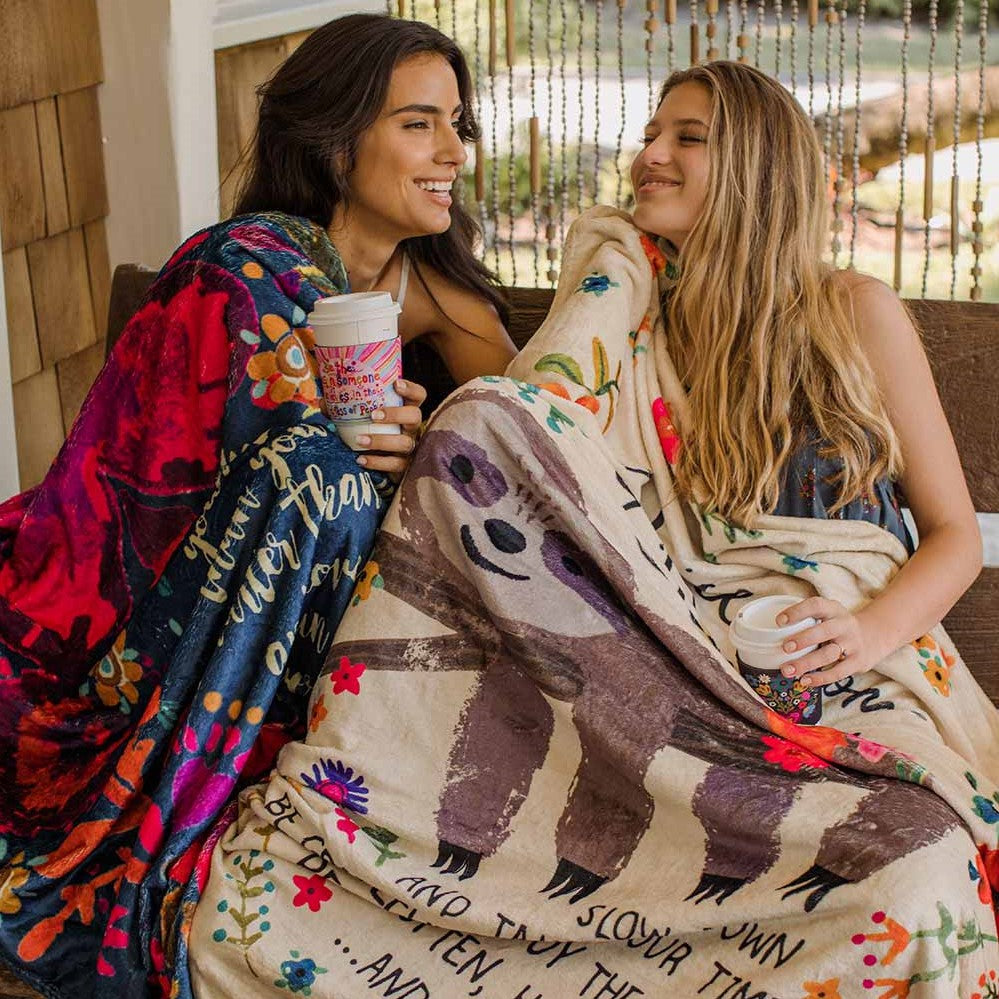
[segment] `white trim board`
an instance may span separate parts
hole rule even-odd
[[[296,0],[217,0],[213,26],[213,43],[216,50],[314,28],[335,18],[349,13],[364,12],[387,13],[386,0]]]
[[[16,429],[14,417],[9,348],[9,338],[6,314],[3,268],[0,266],[0,500],[5,500],[20,491],[16,441]]]

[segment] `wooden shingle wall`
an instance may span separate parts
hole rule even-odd
[[[229,217],[241,172],[240,155],[248,146],[254,134],[258,103],[256,91],[311,32],[303,31],[274,38],[218,50],[215,55],[221,218]]]
[[[5,0],[0,5],[0,37],[4,38],[5,59],[0,61],[0,228],[21,489],[29,488],[41,479],[59,448],[102,361],[110,278],[104,219],[108,213],[97,88],[103,77],[96,0]]]

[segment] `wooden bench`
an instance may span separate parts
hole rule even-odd
[[[999,304],[913,300],[906,303],[922,333],[941,398],[952,428],[976,509],[999,520]],[[999,704],[999,558],[995,559],[957,604],[944,623],[969,667],[995,703]],[[141,301],[156,272],[134,265],[119,265],[113,277],[106,343],[109,349]],[[516,346],[523,347],[546,316],[554,293],[547,289],[510,288],[507,295],[511,309],[510,332]],[[441,399],[454,387],[434,353],[425,344],[410,344],[403,353],[406,376],[428,387],[430,404]],[[38,995],[0,969],[0,999],[27,999]],[[999,525],[991,535],[999,540]]]

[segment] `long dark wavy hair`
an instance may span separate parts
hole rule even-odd
[[[439,54],[455,72],[462,108],[457,132],[464,143],[474,142],[481,134],[472,109],[472,84],[467,64],[459,47],[448,37],[423,22],[394,19],[385,15],[358,13],[336,19],[315,30],[258,90],[260,105],[255,136],[244,158],[249,161],[237,194],[233,215],[276,210],[305,218],[328,229],[336,207],[349,202],[348,179],[355,166],[359,136],[375,122],[386,101],[392,72],[400,62],[420,54]],[[473,249],[482,232],[456,197],[451,207],[451,224],[445,233],[409,238],[403,242],[422,285],[427,286],[418,266],[423,263],[494,304],[505,324],[509,314],[495,277],[476,257]]]

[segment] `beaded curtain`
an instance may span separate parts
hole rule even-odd
[[[508,285],[543,286],[557,282],[560,248],[568,224],[582,210],[597,202],[628,208],[632,204],[628,170],[662,82],[671,70],[718,57],[756,64],[790,89],[815,122],[828,180],[831,262],[876,274],[906,296],[999,301],[999,138],[999,114],[995,93],[999,66],[990,66],[988,48],[989,0],[977,0],[977,11],[965,10],[965,0],[953,0],[946,19],[940,16],[940,0],[926,0],[915,18],[912,0],[902,0],[901,17],[885,17],[876,0],[712,0],[691,0],[684,10],[670,0],[387,0],[388,13],[433,24],[459,41],[472,67],[481,135],[458,195],[473,203],[484,232],[484,258]]]

